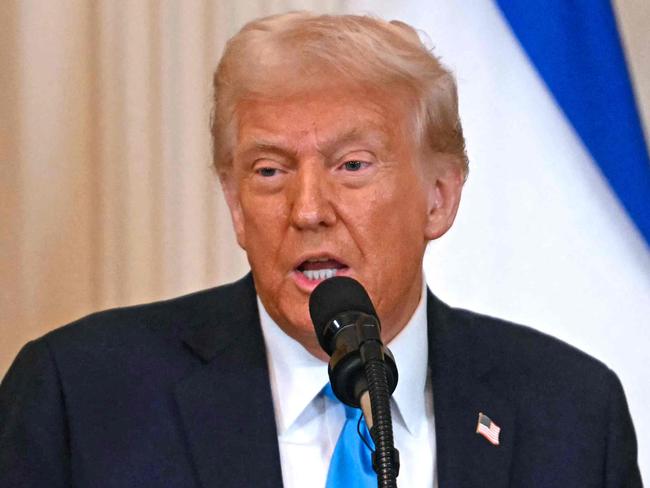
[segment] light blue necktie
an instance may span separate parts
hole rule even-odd
[[[333,453],[329,467],[326,488],[377,488],[377,477],[372,467],[371,451],[360,437],[357,428],[362,413],[360,409],[353,408],[341,403],[335,396],[328,382],[323,391],[326,395],[345,407],[346,419]],[[370,446],[374,446],[366,425],[365,421],[362,421],[359,429]]]

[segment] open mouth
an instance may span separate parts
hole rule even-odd
[[[316,258],[303,261],[296,269],[310,281],[321,281],[335,276],[342,271],[348,269],[346,265],[334,259],[328,258]]]

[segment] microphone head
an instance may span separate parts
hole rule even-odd
[[[324,281],[317,286],[310,295],[309,304],[310,315],[320,344],[326,352],[330,353],[324,339],[324,332],[327,325],[339,314],[349,312],[359,312],[376,317],[377,313],[366,291],[359,282],[349,277],[334,277]]]

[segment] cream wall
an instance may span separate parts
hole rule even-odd
[[[210,166],[208,127],[210,99],[210,76],[226,39],[248,19],[275,12],[304,8],[321,11],[341,11],[349,8],[347,0],[261,1],[72,1],[14,1],[3,2],[0,8],[0,232],[0,377],[23,343],[55,327],[95,310],[169,297],[231,280],[247,271],[245,258],[235,245],[227,213]],[[616,0],[615,3],[648,133],[650,122],[650,3],[639,0]]]
[[[646,0],[613,0],[619,26],[619,30],[622,34],[626,55],[633,80],[637,100],[641,113],[644,126],[647,144],[650,145],[650,24],[650,2]]]

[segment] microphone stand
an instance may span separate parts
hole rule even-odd
[[[366,340],[361,342],[359,350],[368,388],[371,414],[368,418],[367,411],[368,396],[364,393],[361,398],[361,404],[375,447],[372,460],[374,470],[377,474],[378,488],[397,488],[396,478],[399,472],[399,451],[394,447],[394,443],[390,405],[391,390],[389,388],[383,347],[380,341],[374,340]],[[361,317],[355,325],[357,332],[363,335],[363,320]]]

